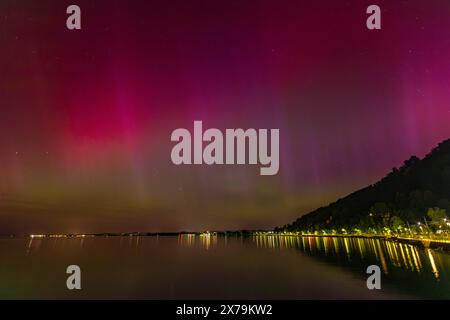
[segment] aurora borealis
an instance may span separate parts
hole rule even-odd
[[[25,1],[1,0],[0,10],[0,234],[42,232],[108,232],[243,229],[269,228],[289,222],[300,215],[376,181],[412,155],[422,156],[450,135],[450,4],[446,1],[375,1],[382,9],[382,30],[367,30],[365,9],[373,1],[199,1],[121,1],[117,0]],[[177,128],[191,127],[194,120],[200,120],[209,128],[280,128],[280,169],[276,176],[261,176],[255,166],[175,166],[170,160],[170,133]],[[82,9],[82,30],[69,31],[65,26],[66,7],[74,2]]]

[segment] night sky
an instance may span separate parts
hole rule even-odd
[[[272,228],[290,222],[302,214],[376,181],[413,154],[421,157],[441,141],[450,137],[450,1],[302,1],[166,0],[162,1],[2,0],[0,4],[0,233],[162,231]],[[193,120],[202,120],[204,128],[280,128],[280,172],[274,176],[260,176],[258,166],[174,166],[170,159],[172,131],[177,128],[193,129]],[[82,12],[82,30],[70,31],[66,28],[66,7],[71,4],[80,5]],[[371,31],[366,28],[366,6],[375,3],[382,8],[382,29]]]

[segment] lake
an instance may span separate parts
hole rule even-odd
[[[143,299],[373,299],[450,298],[450,254],[379,239],[334,238],[279,236],[224,237],[189,235],[174,236],[56,238],[28,238],[0,239],[0,298],[5,299],[79,299],[124,299],[128,298]],[[73,264],[81,266],[82,290],[67,290],[66,285],[66,267]],[[366,267],[373,264],[380,265],[382,290],[368,290],[366,284]]]

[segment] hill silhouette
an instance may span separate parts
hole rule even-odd
[[[299,218],[291,224],[275,229],[278,230],[297,231],[354,228],[365,229],[399,225],[414,224],[430,214],[429,208],[439,208],[449,212],[450,208],[450,139],[442,142],[422,159],[412,156],[399,168],[395,168],[385,177],[376,183],[355,192],[324,207],[319,208]]]

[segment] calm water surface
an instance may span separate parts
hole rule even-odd
[[[175,299],[335,299],[450,298],[450,254],[382,240],[277,236],[233,237],[193,236],[179,236],[139,237],[120,237],[20,239],[0,239],[0,298],[60,298],[64,299],[79,298],[93,299],[98,298]],[[66,289],[66,267],[72,264],[80,265],[82,272],[82,291],[70,291]],[[382,290],[367,290],[365,269],[372,264],[378,264],[382,270]]]

